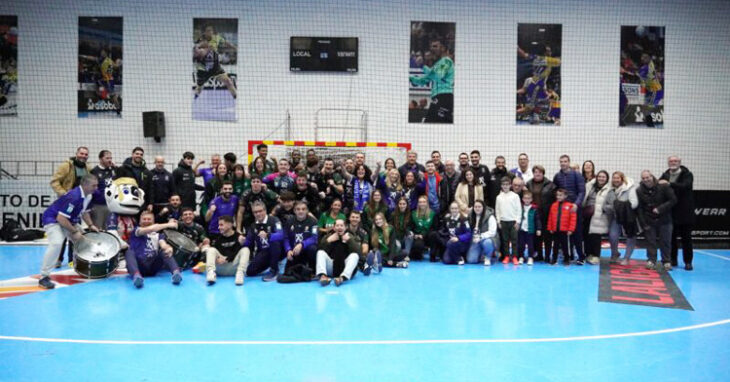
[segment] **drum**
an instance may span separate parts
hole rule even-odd
[[[74,244],[74,270],[80,275],[92,279],[103,278],[108,276],[116,270],[119,264],[121,245],[118,239],[112,234],[105,232],[88,232],[83,235],[83,239]]]
[[[198,248],[194,241],[193,241],[178,231],[168,229],[163,231],[165,235],[165,240],[173,249],[173,256],[175,259],[178,266],[182,269],[186,269],[193,266],[197,256]]]

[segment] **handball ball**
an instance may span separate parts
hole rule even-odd
[[[635,32],[637,36],[642,37],[643,37],[646,32],[646,30],[644,26],[637,26]]]

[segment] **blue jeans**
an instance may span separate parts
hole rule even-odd
[[[495,249],[495,245],[492,239],[487,238],[481,240],[477,242],[472,242],[467,254],[466,258],[466,262],[471,264],[478,263],[482,255],[489,257],[491,257]]]

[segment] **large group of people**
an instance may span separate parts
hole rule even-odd
[[[584,265],[600,263],[602,237],[607,237],[610,244],[609,262],[629,265],[638,234],[644,233],[647,251],[646,267],[669,270],[678,265],[678,236],[681,240],[685,270],[692,270],[693,176],[677,156],[668,157],[668,168],[658,179],[648,170],[642,170],[638,184],[621,172],[597,171],[592,160],[579,167],[566,154],[559,157],[559,170],[550,180],[543,165],[531,165],[527,153],[518,154],[518,166],[508,171],[505,156],[497,156],[491,170],[483,163],[479,150],[461,153],[456,162],[442,159],[440,152],[434,150],[426,164],[419,163],[416,151],[409,151],[400,167],[391,157],[377,163],[373,170],[366,164],[364,152],[345,159],[321,158],[313,148],[303,153],[294,149],[288,158],[271,158],[266,144],[260,144],[255,159],[248,165],[239,164],[235,154],[213,155],[208,167],[191,152],[185,152],[173,172],[166,170],[164,157],[156,156],[153,169],[147,169],[142,148],[136,147],[120,167],[114,164],[110,150],[99,151],[99,164],[92,169],[88,164],[89,148],[82,147],[54,173],[51,185],[59,197],[42,215],[49,242],[43,261],[39,286],[52,289],[51,270],[62,265],[65,241],[83,240],[81,220],[89,231],[116,230],[124,244],[126,267],[136,287],[141,288],[146,277],[168,269],[175,285],[183,280],[165,231],[176,230],[197,244],[194,271],[204,272],[208,285],[216,284],[218,276],[233,276],[236,285],[242,285],[246,277],[262,275],[264,280],[284,282],[318,280],[322,285],[347,283],[358,271],[366,275],[382,272],[383,267],[407,268],[410,262],[427,258],[432,262],[493,265],[498,262],[529,266],[537,262]],[[112,219],[103,192],[118,178],[131,178],[143,195],[138,213]],[[622,236],[627,240],[622,260],[618,242]],[[661,250],[661,264],[657,259],[657,249]]]

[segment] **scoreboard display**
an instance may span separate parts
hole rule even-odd
[[[358,72],[358,38],[354,37],[290,37],[290,71],[295,72],[341,72],[354,73]]]

